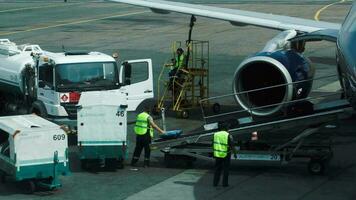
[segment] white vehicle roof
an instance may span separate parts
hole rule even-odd
[[[16,45],[16,44],[12,42],[8,39],[0,39],[0,45]]]
[[[84,92],[82,93],[78,104],[84,107],[97,106],[116,106],[125,105],[128,103],[126,102],[127,98],[126,93],[123,92],[119,90],[109,90],[107,91],[90,91]]]
[[[57,64],[76,63],[96,62],[115,62],[114,58],[106,54],[98,52],[89,52],[88,54],[84,55],[65,55],[65,53],[59,53],[45,52],[44,55],[53,60]]]
[[[32,129],[39,129],[54,128],[58,128],[59,126],[40,117],[36,115],[32,114],[28,115],[24,115],[10,116],[0,117],[0,129],[12,135],[18,130],[21,131]]]
[[[42,53],[42,50],[39,45],[35,44],[27,44],[17,45],[16,43],[12,42],[8,39],[0,39],[0,54],[6,56],[12,56],[24,53],[27,55],[29,55],[32,53],[30,52]]]
[[[16,116],[12,116],[0,117],[0,129],[9,134],[8,140],[9,142],[9,155],[4,155],[9,157],[11,165],[12,163],[15,167],[48,164],[54,163],[54,154],[57,153],[59,162],[67,163],[68,159],[66,155],[66,150],[68,146],[65,131],[60,128],[60,126],[46,120],[36,115],[20,115]],[[2,143],[1,148],[4,148],[4,143]]]

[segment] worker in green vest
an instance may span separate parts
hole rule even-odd
[[[237,153],[235,148],[234,147],[234,143],[233,138],[227,131],[229,127],[228,124],[219,124],[219,129],[221,130],[215,133],[214,132],[213,145],[213,152],[215,160],[215,171],[214,176],[213,185],[215,188],[218,184],[220,179],[221,172],[223,171],[223,187],[227,187],[228,185],[229,168],[230,164],[231,156],[231,151],[232,153],[233,151],[235,159],[237,157],[236,153]]]
[[[186,61],[184,51],[182,48],[178,48],[176,51],[176,56],[173,60],[172,58],[173,65],[173,69],[169,72],[169,76],[172,77],[178,75],[176,76],[180,75],[176,73],[179,73],[179,69],[181,69],[181,68],[186,66]]]
[[[136,122],[134,127],[134,131],[136,135],[136,144],[133,156],[131,163],[131,166],[135,166],[135,165],[138,161],[141,153],[144,148],[145,153],[144,158],[144,167],[149,167],[150,161],[150,146],[151,140],[153,137],[153,129],[157,129],[156,130],[163,135],[164,131],[154,123],[153,119],[149,114],[149,108],[145,108],[145,111],[137,115]]]

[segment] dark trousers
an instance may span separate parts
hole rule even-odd
[[[174,67],[176,68],[172,68],[174,69],[170,70],[169,75],[170,79],[172,77],[173,79],[173,75],[174,77],[177,73],[178,68]]]
[[[178,89],[180,89],[179,85],[182,84],[183,80],[181,74],[182,76],[182,71],[178,70],[178,68],[176,68],[172,69],[169,73],[169,85],[168,83],[169,90],[175,91],[175,93],[177,93],[181,90]],[[177,94],[172,94],[176,97],[177,97]],[[178,83],[180,84],[177,84]]]
[[[142,151],[144,148],[145,153],[144,158],[145,156],[145,162],[146,160],[149,161],[150,159],[150,148],[151,138],[149,133],[144,134],[146,135],[137,135],[136,138],[136,144],[132,160],[133,164],[137,162],[138,161]]]
[[[177,77],[179,80],[182,76],[182,71],[180,70],[176,67],[177,68],[172,68],[174,69],[170,70],[169,74],[170,82],[173,82],[173,80],[175,77],[177,81]]]
[[[229,153],[225,158],[215,158],[215,170],[213,184],[215,186],[217,186],[220,180],[221,173],[223,170],[223,186],[228,186],[228,181],[229,171],[231,156]]]

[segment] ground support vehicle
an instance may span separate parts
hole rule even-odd
[[[16,116],[0,117],[0,166],[1,178],[2,182],[11,181],[19,182],[26,193],[32,193],[39,187],[52,190],[61,187],[59,176],[69,174],[68,152],[67,135],[65,131],[59,126],[36,115],[20,115]]]
[[[196,20],[196,16],[192,15],[190,20],[188,38],[185,42],[175,41],[172,46],[173,58],[170,63],[166,63],[162,68],[158,81],[158,101],[154,110],[155,113],[159,113],[162,108],[166,108],[175,112],[176,112],[177,116],[183,118],[189,118],[189,111],[199,106],[209,107],[209,101],[201,102],[201,100],[209,97],[209,67],[210,63],[209,54],[210,56],[209,47],[209,41],[203,41],[193,40],[192,37],[193,30]],[[167,80],[167,69],[172,70],[175,66],[177,49],[180,48],[184,49],[185,46],[185,57],[183,66],[180,67],[174,75],[172,74]],[[214,103],[212,107],[214,113],[218,113],[220,110],[220,106],[218,103]]]
[[[78,141],[79,155],[82,164],[82,168],[87,169],[96,166],[102,166],[110,169],[123,168],[123,162],[127,155],[127,111],[126,113],[127,105],[126,94],[119,91],[95,91],[83,93],[79,102],[78,121]]]
[[[200,106],[200,100],[205,99],[209,97],[209,41],[202,41],[192,40],[186,48],[187,52],[186,57],[186,66],[179,69],[175,76],[168,77],[170,69],[171,71],[174,67],[172,62],[167,63],[163,66],[158,79],[158,96],[155,111],[158,113],[163,107],[176,113],[178,117],[185,118],[189,118],[189,111]],[[183,48],[182,42],[177,41],[172,44],[173,58],[177,57],[176,52],[176,48]],[[219,105],[217,104],[213,106],[214,111],[219,112]],[[208,108],[209,102],[207,102],[203,105]]]
[[[143,100],[153,98],[153,84],[152,63],[150,59],[145,59],[125,61],[121,64],[111,56],[98,52],[74,51],[69,51],[58,53],[54,53],[42,50],[38,45],[31,44],[21,45],[17,45],[5,39],[0,39],[0,113],[4,115],[17,114],[35,113],[58,124],[64,124],[69,126],[72,130],[76,130],[77,120],[77,105],[83,92],[90,91],[115,90],[120,90],[127,93],[128,111],[134,111]]]
[[[172,160],[177,160],[177,157],[183,157],[190,165],[195,158],[209,160],[213,160],[212,138],[217,129],[219,123],[228,123],[231,127],[229,131],[238,142],[234,145],[239,149],[237,160],[244,161],[260,161],[277,162],[281,164],[285,164],[297,158],[303,158],[309,160],[308,169],[311,174],[322,174],[333,154],[329,135],[321,135],[324,137],[317,137],[319,131],[330,124],[334,124],[340,119],[348,117],[352,115],[352,109],[348,101],[344,99],[330,100],[328,99],[330,95],[340,97],[342,91],[331,94],[309,97],[297,102],[288,102],[290,105],[283,105],[285,113],[278,115],[266,117],[257,117],[253,115],[251,110],[242,109],[244,110],[232,111],[231,109],[226,113],[217,114],[213,116],[207,116],[203,115],[205,122],[204,129],[195,133],[187,134],[171,139],[160,139],[153,141],[152,148],[161,150],[165,155],[166,163],[169,165]],[[257,132],[263,136],[256,141],[251,138],[251,133]],[[261,109],[257,107],[250,109]],[[231,94],[231,96],[236,95],[240,94]]]

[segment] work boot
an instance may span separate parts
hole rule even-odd
[[[144,167],[149,167],[150,165],[150,160],[146,160],[145,158],[144,163]]]
[[[136,164],[138,161],[138,159],[136,158],[132,158],[131,165],[131,166],[135,167],[133,166],[136,166]]]

